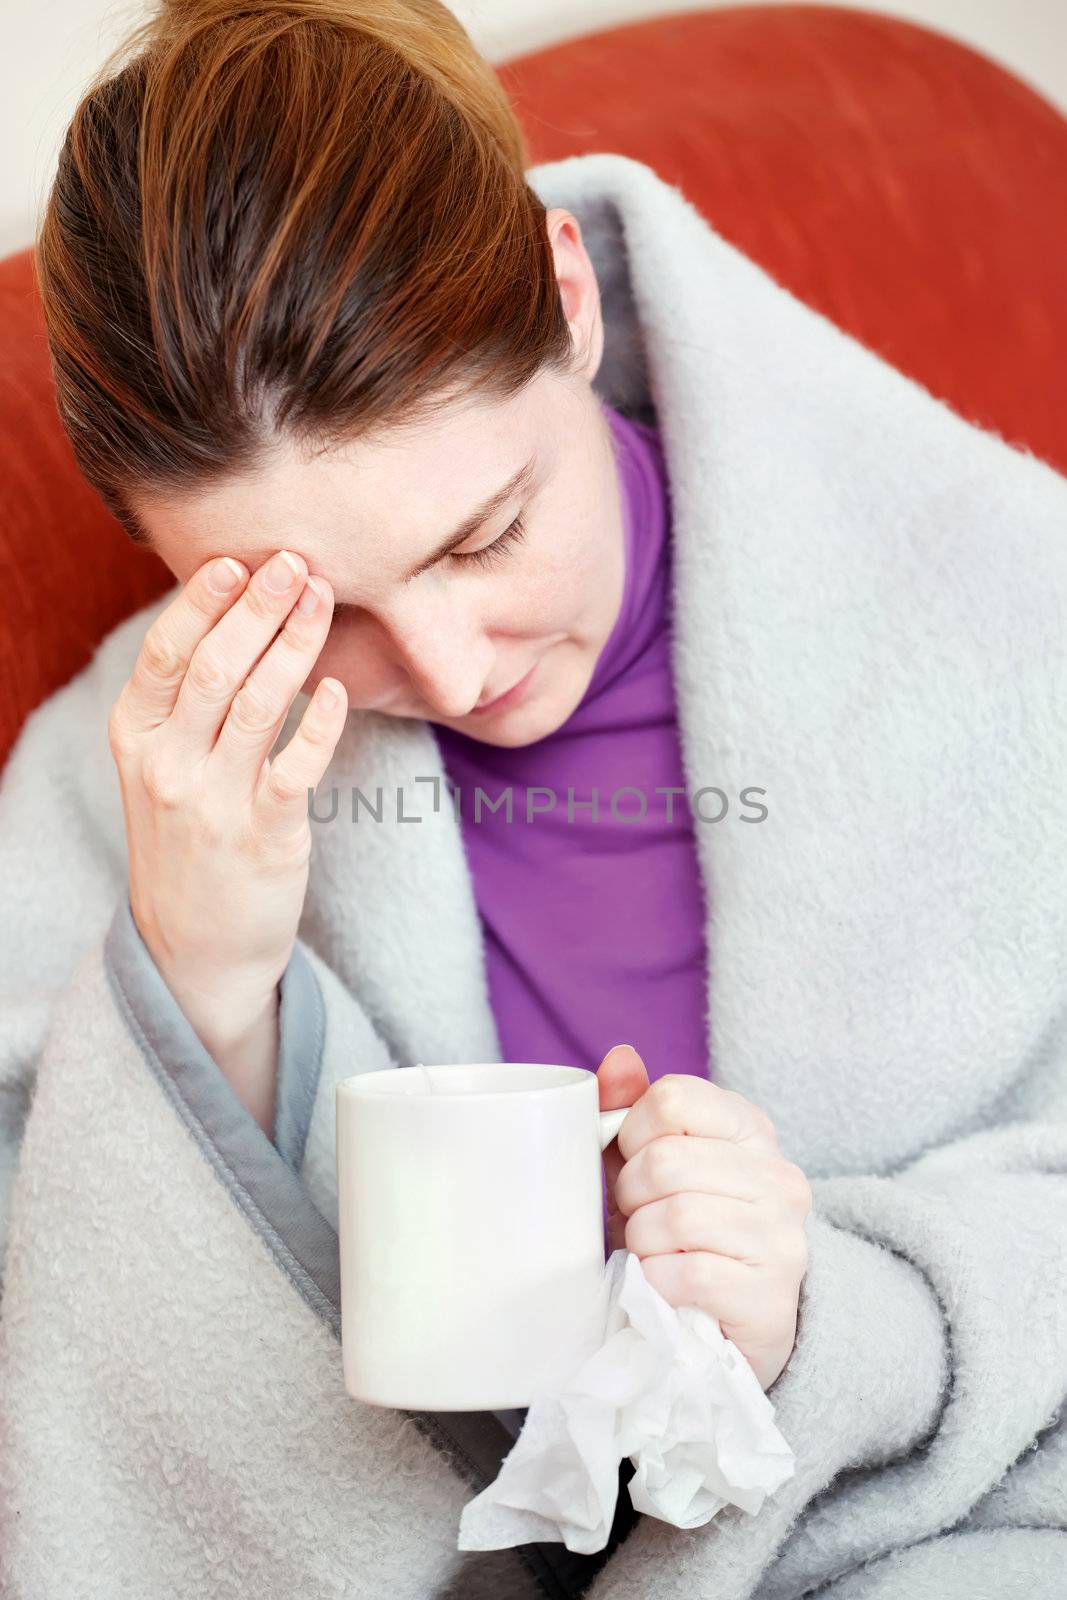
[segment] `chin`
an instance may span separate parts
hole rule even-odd
[[[517,748],[547,737],[558,729],[570,714],[569,710],[562,712],[550,705],[539,704],[528,707],[517,707],[492,722],[487,718],[471,718],[464,721],[456,730],[479,742],[503,748]]]
[[[515,732],[503,729],[491,731],[483,728],[473,731],[467,729],[459,730],[480,743],[504,749],[523,747],[547,736],[551,729],[538,727],[536,731]]]

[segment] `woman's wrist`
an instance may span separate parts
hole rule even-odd
[[[214,1044],[205,1039],[205,1045],[243,1104],[273,1143],[274,1134],[279,1044],[279,996],[277,986],[263,1011],[239,1036]]]
[[[279,987],[276,983],[265,1000],[251,1001],[232,991],[223,1001],[167,979],[168,985],[194,1031],[243,1104],[269,1138],[273,1140],[279,1046]]]

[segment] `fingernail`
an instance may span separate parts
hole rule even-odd
[[[265,571],[265,583],[267,588],[275,592],[284,592],[291,584],[295,575],[299,574],[301,570],[299,560],[288,551],[280,551],[272,558]]]
[[[308,615],[315,610],[321,597],[314,577],[309,577],[297,603],[296,610],[302,614]]]
[[[244,577],[244,569],[235,561],[228,557],[223,557],[214,563],[209,574],[209,580],[213,589],[221,593],[231,592]]]

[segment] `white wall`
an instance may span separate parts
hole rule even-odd
[[[38,210],[50,185],[57,149],[83,86],[107,53],[148,11],[143,0],[33,0],[9,0],[4,25],[5,48],[0,64],[0,256],[30,243]],[[926,24],[972,45],[1007,66],[1067,112],[1067,0],[865,0],[860,9],[882,11]],[[451,0],[454,8],[483,52],[495,61],[618,22],[655,14],[709,8],[706,0]]]

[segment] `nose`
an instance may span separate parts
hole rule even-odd
[[[446,615],[435,609],[434,613],[409,614],[401,621],[395,619],[389,629],[402,666],[418,696],[434,714],[455,719],[465,716],[478,701],[491,669],[492,645],[479,630],[452,610]]]

